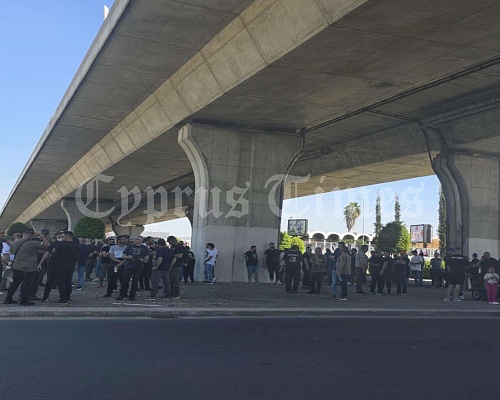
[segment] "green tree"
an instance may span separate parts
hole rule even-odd
[[[19,222],[14,222],[14,223],[10,225],[6,232],[6,233],[8,236],[12,236],[17,233],[19,234],[23,234],[24,231],[28,229],[30,229],[26,224]]]
[[[403,250],[408,250],[410,246],[410,236],[408,231],[406,227],[400,222],[394,221],[385,225],[381,230],[378,237],[377,248],[381,250],[388,251],[392,253],[399,252]]]
[[[361,215],[361,209],[358,203],[356,202],[350,202],[344,209],[344,219],[346,223],[346,226],[349,232],[351,231],[360,215]]]
[[[381,200],[379,191],[377,191],[377,195],[375,209],[375,213],[374,234],[374,239],[375,245],[377,240],[377,239],[381,229],[382,229],[381,214]]]
[[[299,237],[293,237],[291,240],[292,244],[290,245],[297,245],[299,249],[300,252],[303,253],[305,252],[305,248],[306,248],[304,241]]]
[[[282,250],[286,249],[286,248],[290,249],[292,245],[292,237],[286,232],[280,232],[280,240],[279,249]]]
[[[105,226],[103,222],[99,219],[88,217],[84,217],[75,224],[74,231],[75,236],[83,238],[98,239],[103,239],[105,236]]]
[[[446,221],[446,201],[444,193],[440,185],[439,192],[439,196],[438,219],[438,229],[437,229],[439,241],[439,248],[441,255],[445,255],[446,243],[446,232],[447,228]]]
[[[397,222],[401,222],[401,208],[399,200],[399,197],[396,193],[395,198],[394,213],[394,221]]]

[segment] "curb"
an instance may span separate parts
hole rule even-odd
[[[491,318],[500,317],[500,310],[468,310],[446,309],[407,309],[353,308],[333,309],[289,308],[276,309],[268,308],[164,308],[161,309],[141,308],[74,308],[70,306],[47,309],[8,309],[0,310],[0,319],[13,318],[159,318],[202,317],[312,317],[316,316],[322,317],[428,317],[459,318],[463,317],[476,318]]]

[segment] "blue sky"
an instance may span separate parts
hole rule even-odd
[[[3,56],[0,65],[0,132],[3,168],[0,174],[0,203],[2,207],[84,57],[103,21],[103,5],[112,6],[113,0],[28,0],[20,2],[3,2],[0,17],[0,51]],[[438,181],[435,176],[415,179],[285,201],[283,222],[290,218],[308,218],[310,230],[342,233],[346,231],[341,211],[349,201],[363,202],[359,198],[363,198],[365,206],[364,220],[365,232],[371,232],[373,228],[375,201],[378,189],[382,196],[382,213],[383,223],[393,220],[394,194],[398,194],[401,200],[403,220],[408,224],[430,223],[437,229]],[[190,235],[190,225],[186,219],[148,226],[153,231],[167,231],[183,237]],[[352,231],[362,233],[363,218],[360,218]]]

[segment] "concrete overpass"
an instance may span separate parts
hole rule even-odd
[[[242,249],[253,243],[261,247],[276,236],[280,218],[269,209],[267,179],[276,174],[311,177],[294,195],[311,195],[320,183],[325,190],[366,185],[438,173],[447,195],[450,243],[475,251],[491,250],[497,256],[500,231],[498,221],[499,143],[498,84],[500,57],[499,0],[438,2],[410,0],[248,0],[202,1],[117,0],[3,209],[0,224],[6,226],[15,221],[56,221],[60,225],[81,217],[74,203],[78,188],[101,174],[114,178],[99,188],[100,209],[115,209],[110,218],[118,231],[117,217],[137,199],[121,203],[119,188],[183,188],[220,187],[223,198],[235,187],[248,188],[244,195],[250,211],[244,218],[227,217],[232,208],[212,195],[182,196],[181,205],[193,218],[193,243],[200,257],[206,240],[217,242],[224,267],[222,280],[240,279]],[[120,222],[141,226],[147,222],[144,194],[137,209]],[[212,207],[219,204],[223,217],[199,215],[200,209]],[[156,221],[179,217],[170,210]],[[171,206],[175,202],[172,193],[166,202]]]

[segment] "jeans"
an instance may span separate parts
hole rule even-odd
[[[402,293],[405,294],[407,293],[407,267],[405,266],[402,267],[398,266],[394,266],[394,274],[396,278],[397,289],[397,293],[400,294]]]
[[[72,287],[72,279],[75,268],[72,264],[71,266],[58,266],[56,270],[56,276],[58,288],[60,295],[60,299],[64,301],[68,301],[71,299]]]
[[[140,267],[126,268],[125,269],[120,292],[120,297],[127,297],[127,294],[129,286],[130,279],[132,278],[132,283],[130,289],[129,298],[131,299],[135,298],[137,290],[139,278],[142,272],[143,266],[141,265]]]
[[[286,291],[288,293],[292,292],[292,291],[296,293],[298,290],[300,279],[300,267],[286,267],[285,273]],[[293,282],[293,289],[292,286],[292,280]]]
[[[171,288],[169,275],[169,271],[162,271],[156,270],[152,272],[151,283],[151,297],[155,299],[158,292],[158,286],[160,281],[164,282],[163,283],[164,289],[164,297],[169,298],[171,294]]]
[[[346,274],[341,274],[340,277],[341,294],[341,298],[347,298],[347,284],[350,278],[350,275]],[[334,271],[336,270],[332,270],[332,272]]]
[[[415,270],[413,271],[414,275],[414,279],[415,287],[420,286],[418,287],[423,287],[423,278],[422,271]]]
[[[100,257],[99,257],[96,262],[96,270],[95,272],[96,278],[99,278],[101,274],[102,261]]]
[[[170,269],[169,274],[171,290],[171,296],[172,298],[179,297],[180,295],[180,285],[179,276],[181,268],[179,267],[175,267],[175,266]]]
[[[311,289],[310,290],[311,292],[319,294],[321,290],[324,273],[323,271],[319,272],[312,272],[310,275],[310,285]]]
[[[108,270],[108,280],[107,291],[106,295],[111,296],[113,292],[113,291],[117,289],[117,284],[119,278],[120,282],[124,281],[123,280],[124,274],[124,268],[123,266],[119,268],[118,272],[114,272],[114,267],[113,265],[109,265]]]
[[[14,270],[13,273],[13,281],[10,286],[5,300],[9,301],[13,300],[13,296],[19,287],[21,285],[20,294],[20,299],[21,303],[27,303],[30,289],[30,285],[36,274],[36,272],[25,272]]]
[[[79,264],[77,268],[78,274],[78,287],[82,287],[83,285],[84,275],[86,267],[86,265],[81,265]]]
[[[365,269],[358,267],[355,268],[356,278],[356,293],[361,293],[363,292],[362,288],[363,276],[364,272],[363,270]]]
[[[205,281],[208,282],[212,282],[213,280],[213,268],[214,266],[215,265],[206,263],[205,266]]]
[[[337,276],[337,270],[335,269],[331,269],[331,290],[332,296],[336,296],[336,289],[338,277]],[[347,286],[347,281],[345,283]]]
[[[487,295],[488,302],[497,302],[498,284],[499,283],[490,284],[492,283],[486,283]]]

